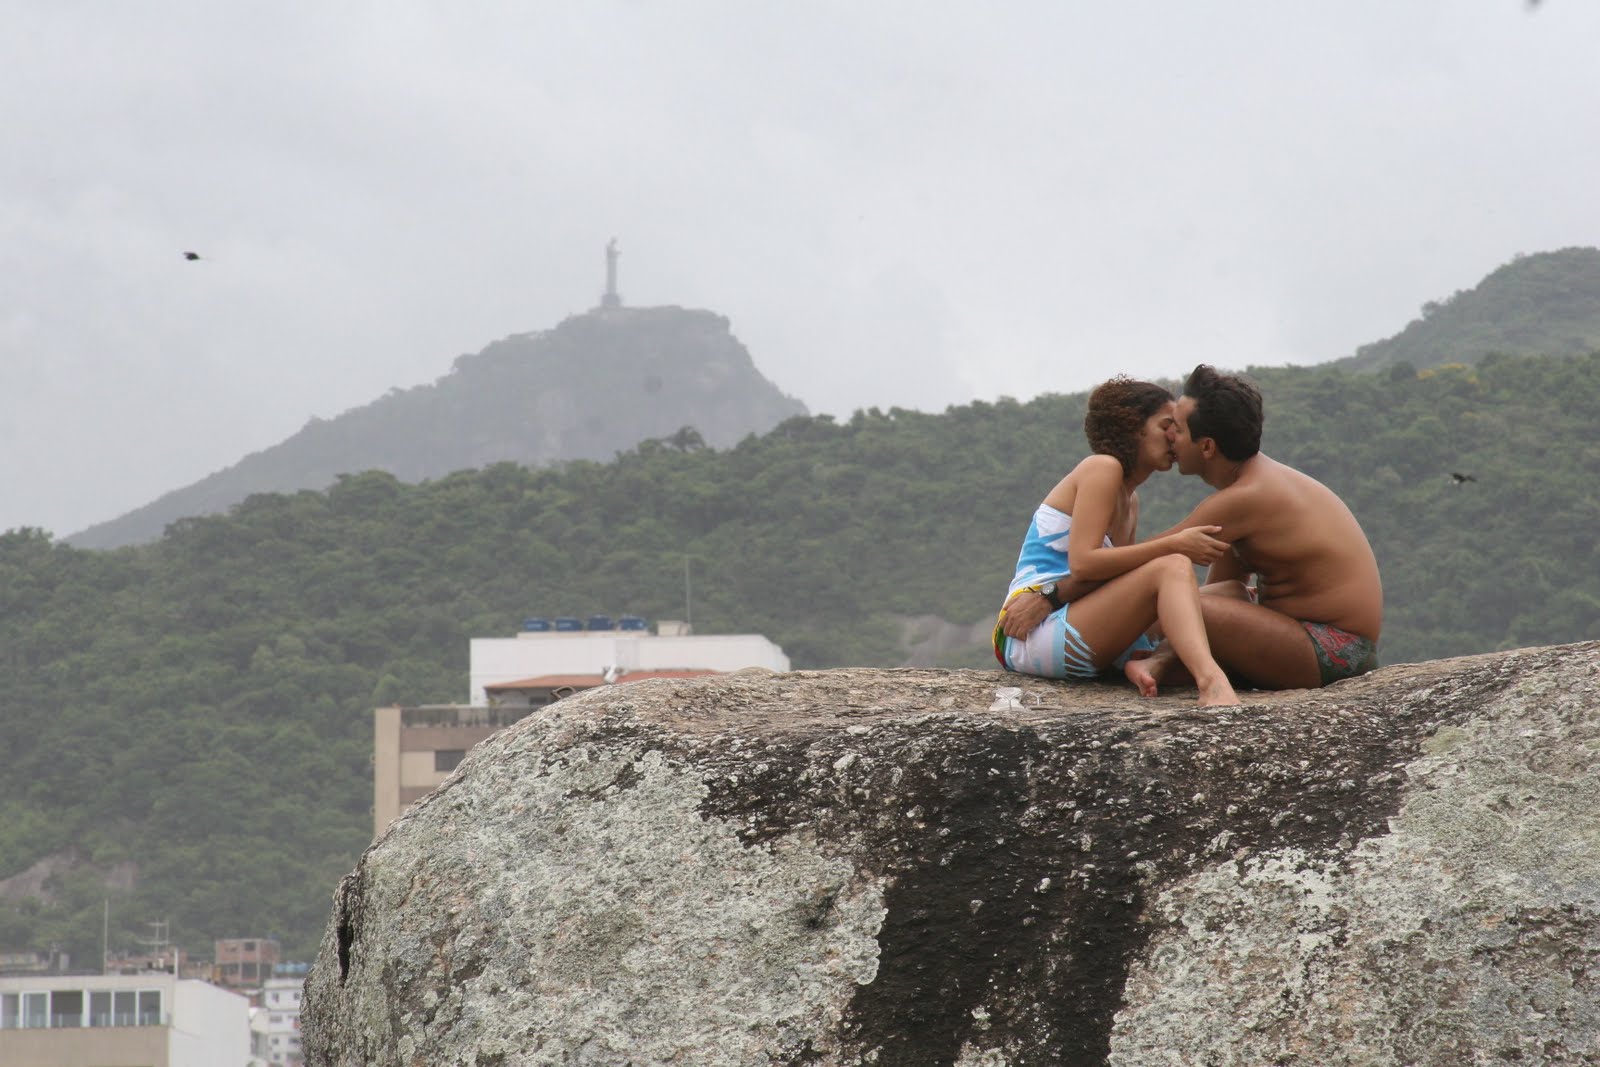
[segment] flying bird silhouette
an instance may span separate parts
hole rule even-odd
[[[192,251],[185,251],[183,255],[186,261],[197,261],[202,258],[199,253]]]
[[[1456,472],[1452,472],[1449,477],[1452,482],[1457,486],[1466,482],[1476,482],[1475,476]]]

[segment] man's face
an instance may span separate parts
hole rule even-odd
[[[1195,399],[1184,395],[1177,402],[1174,415],[1175,435],[1173,447],[1177,457],[1177,465],[1181,474],[1194,475],[1199,473],[1203,464],[1203,457],[1198,445],[1193,439],[1189,431],[1188,420],[1196,405]]]

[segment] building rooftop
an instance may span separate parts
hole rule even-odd
[[[597,687],[605,683],[604,674],[551,674],[516,680],[484,685],[485,692],[501,692],[551,689],[563,687],[582,689]],[[654,679],[679,679],[722,673],[711,669],[632,670],[618,677],[612,684]]]

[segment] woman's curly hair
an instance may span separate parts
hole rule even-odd
[[[1156,384],[1118,376],[1098,386],[1090,395],[1084,422],[1084,431],[1091,449],[1096,453],[1109,455],[1119,460],[1125,476],[1131,474],[1137,457],[1139,434],[1148,419],[1175,398],[1169,390]]]

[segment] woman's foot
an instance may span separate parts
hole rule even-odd
[[[1216,676],[1206,681],[1197,681],[1199,692],[1198,706],[1237,706],[1241,703],[1225,673],[1219,670]]]
[[[1158,685],[1149,660],[1149,653],[1145,652],[1127,660],[1124,666],[1124,672],[1129,681],[1137,688],[1141,696],[1148,698],[1156,696],[1158,691]]]

